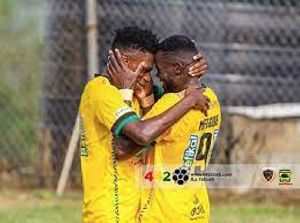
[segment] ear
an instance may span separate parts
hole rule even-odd
[[[181,74],[183,71],[183,67],[181,63],[178,63],[174,64],[174,69],[176,76]]]

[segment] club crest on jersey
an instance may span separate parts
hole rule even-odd
[[[203,204],[197,196],[196,193],[193,197],[192,201],[193,205],[193,206],[190,212],[190,220],[194,220],[203,219],[205,218],[205,210]]]

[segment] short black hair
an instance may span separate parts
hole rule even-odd
[[[171,36],[159,43],[158,48],[158,50],[166,52],[185,51],[197,54],[198,52],[197,48],[194,41],[188,37],[187,36],[179,35],[173,35],[175,36]]]
[[[116,35],[113,41],[112,45],[112,49],[117,49],[115,48],[124,49],[137,49],[144,50],[151,53],[155,53],[157,50],[158,45],[159,41],[157,35],[153,34],[151,30],[146,29],[142,29],[138,27],[134,26],[129,26],[131,27],[127,27],[120,29],[116,30]]]

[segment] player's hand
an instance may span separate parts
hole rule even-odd
[[[185,93],[185,97],[187,97],[191,98],[193,105],[194,109],[197,109],[201,111],[207,116],[207,111],[209,108],[210,99],[204,95],[203,96],[203,91],[204,93],[205,89],[204,87],[195,85],[196,86],[190,86],[186,89]]]
[[[142,147],[138,145],[132,140],[129,138],[125,136],[122,136],[122,137],[115,139],[113,143],[114,143],[114,148],[115,148],[117,152],[117,156],[118,160],[122,160],[127,159],[133,156],[137,153],[142,149]]]
[[[198,62],[194,64],[195,65],[189,67],[189,75],[192,76],[196,76],[200,77],[201,76],[206,72],[208,67],[207,63],[202,54],[199,53],[193,57],[193,60]]]
[[[140,100],[152,94],[153,90],[153,84],[151,76],[151,74],[149,73],[145,75],[140,75],[137,79],[135,86],[134,91],[135,96]]]
[[[111,50],[109,51],[109,55],[108,59],[107,68],[108,75],[113,85],[119,89],[133,89],[137,78],[140,74],[143,68],[145,62],[141,62],[138,66],[136,70],[137,71],[131,71],[126,64],[122,61],[122,57],[120,52],[117,48],[114,52]]]

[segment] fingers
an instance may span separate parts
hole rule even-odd
[[[142,86],[144,86],[146,84],[146,80],[144,78],[140,78],[136,81]]]
[[[122,56],[119,50],[117,49],[115,49],[115,52],[116,60],[121,68],[123,68],[124,65],[122,60]]]
[[[140,82],[136,82],[135,89],[136,90],[142,90],[143,86],[138,83]]]
[[[148,75],[144,75],[144,79],[146,82],[150,82],[151,80],[151,74],[149,73]]]
[[[118,70],[120,70],[120,66],[117,61],[115,54],[114,55],[113,51],[110,50],[109,53],[109,62],[111,65],[112,70],[120,71]]]
[[[109,78],[111,79],[112,75],[112,71],[110,67],[109,63],[107,63],[107,73]]]
[[[205,59],[202,59],[199,61],[194,65],[189,68],[189,74],[192,76],[199,76],[203,75],[207,70],[208,68],[207,61],[206,63]]]
[[[196,60],[194,61],[199,60],[204,57],[202,55],[201,53],[196,54],[198,55],[193,56],[193,60]]]
[[[207,109],[203,108],[201,109],[200,110],[205,114],[203,115],[208,116],[208,114]]]
[[[138,76],[142,71],[145,65],[145,62],[141,62],[138,66],[135,72],[136,75]]]
[[[185,91],[185,96],[189,96],[187,95],[191,94],[191,92],[197,87],[193,86],[188,86],[188,87]]]
[[[209,97],[208,99],[208,97],[204,95],[204,97],[209,104],[211,101]],[[203,89],[205,89],[204,87]]]
[[[189,96],[188,95],[193,93],[193,92],[197,91],[197,94],[200,93],[202,94],[203,93],[205,89],[203,89],[197,85],[189,85],[185,92],[185,96]]]
[[[110,76],[111,75],[115,74],[117,72],[114,66],[113,66],[111,61],[110,60],[109,58],[109,62],[107,64],[107,69],[110,70],[110,74],[111,72]]]
[[[210,107],[209,102],[205,102],[205,107],[208,111]]]
[[[206,117],[208,113],[207,111],[210,109],[210,99],[206,96],[204,95],[205,100],[204,105],[205,103],[205,106],[203,110],[203,112],[205,115]]]
[[[146,94],[144,90],[143,86],[142,86],[137,82],[136,81],[134,92],[136,96],[140,99],[146,97]]]

